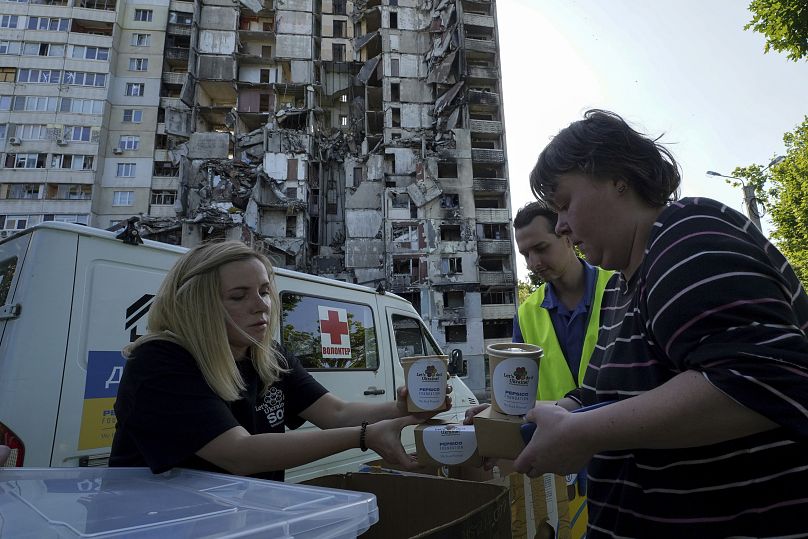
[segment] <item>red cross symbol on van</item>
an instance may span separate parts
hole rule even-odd
[[[347,322],[340,321],[339,318],[338,312],[333,310],[328,310],[328,318],[325,320],[321,319],[320,321],[321,333],[325,334],[325,333],[329,334],[332,345],[338,345],[342,343],[342,335],[349,335],[349,327]]]

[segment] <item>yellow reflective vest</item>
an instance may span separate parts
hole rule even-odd
[[[581,358],[577,375],[574,379],[559,343],[548,311],[541,306],[545,296],[546,284],[543,285],[526,300],[518,309],[518,319],[524,342],[540,346],[545,351],[539,366],[539,384],[537,394],[537,400],[558,400],[581,384],[592,353],[596,344],[599,326],[599,316],[604,289],[609,279],[615,272],[596,267],[597,273],[593,300],[590,309]]]

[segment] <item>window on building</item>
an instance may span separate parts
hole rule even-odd
[[[353,170],[353,186],[357,188],[362,181],[363,179],[363,171],[362,167],[354,167]]]
[[[344,93],[339,96],[339,101],[342,103],[347,103],[348,101],[348,95],[345,93]]]
[[[65,45],[61,44],[39,43],[25,43],[22,49],[22,54],[32,56],[49,56],[64,57]]]
[[[332,60],[335,61],[341,62],[346,60],[346,48],[345,44],[339,43],[332,43]]]
[[[394,77],[398,77],[399,76],[399,72],[400,60],[396,58],[392,58],[390,61],[391,71],[390,75]]]
[[[104,102],[100,100],[83,99],[63,97],[60,102],[59,110],[62,112],[68,112],[86,114],[102,114]]]
[[[90,142],[91,138],[91,128],[87,126],[64,126],[63,138],[70,141],[79,142]]]
[[[151,194],[151,205],[173,205],[176,200],[176,196],[177,192],[174,190],[153,190]]]
[[[19,19],[19,15],[2,15],[0,18],[0,28],[8,28],[13,29],[18,28]]]
[[[46,140],[48,137],[47,126],[44,124],[18,124],[10,135],[24,140],[34,141],[35,140]]]
[[[134,20],[142,22],[151,22],[153,19],[153,10],[147,9],[135,9]]]
[[[295,187],[287,187],[284,193],[288,200],[289,199],[297,199],[297,188]]]
[[[394,247],[401,249],[418,249],[419,244],[418,240],[419,238],[417,225],[394,223],[391,230],[393,243]]]
[[[57,97],[31,96],[15,96],[12,105],[12,110],[19,111],[55,112],[57,109]]]
[[[106,83],[106,74],[102,73],[83,72],[71,71],[65,71],[64,76],[64,83],[70,85],[104,87]]]
[[[389,15],[390,27],[392,29],[397,29],[398,27],[398,16],[397,12],[394,11],[390,11]]]
[[[462,257],[445,257],[441,259],[441,272],[444,274],[450,274],[461,273],[463,272],[462,265]]]
[[[348,116],[346,115],[340,115],[339,118],[339,123],[340,127],[347,127],[348,125]]]
[[[190,13],[173,11],[169,11],[169,18],[168,22],[173,24],[177,24],[187,26],[191,26],[193,19],[193,15]]]
[[[445,328],[446,343],[454,343],[467,342],[467,325],[447,325]]]
[[[483,339],[505,339],[503,338],[511,339],[513,335],[513,323],[509,320],[483,320]]]
[[[16,73],[16,68],[10,67],[0,67],[0,82],[15,82]]]
[[[260,94],[259,99],[259,112],[270,112],[271,96],[270,94]]]
[[[132,123],[141,123],[143,111],[140,109],[124,109],[123,114],[123,122]]]
[[[89,60],[109,60],[109,48],[104,47],[73,45],[72,57]]]
[[[271,71],[271,69],[260,69],[259,74],[259,82],[265,84],[266,84],[270,83]]]
[[[117,163],[117,172],[116,177],[134,177],[136,172],[136,163]]]
[[[119,139],[119,148],[123,150],[132,151],[139,149],[140,137],[133,135],[122,135]]]
[[[268,45],[262,45],[261,48],[261,55],[262,59],[268,60],[272,59],[272,46]]]
[[[34,153],[30,154],[6,154],[5,167],[8,168],[23,168],[28,169],[41,168],[45,168],[47,154],[39,154]]]
[[[509,289],[500,290],[495,289],[481,292],[481,304],[514,304],[514,291]]]
[[[414,275],[417,271],[418,263],[418,259],[409,258],[393,258],[393,274],[398,275],[406,275],[410,276]]]
[[[25,83],[52,84],[57,84],[60,82],[61,70],[24,69],[19,69],[17,72],[17,82]]]
[[[285,233],[287,238],[297,238],[297,215],[286,216],[286,228]]]
[[[481,270],[486,271],[496,271],[498,272],[507,270],[508,265],[503,257],[499,257],[481,256],[479,259],[478,264]]]
[[[461,225],[452,225],[444,224],[440,226],[440,237],[442,241],[461,241]]]
[[[446,209],[459,208],[459,194],[455,193],[443,193],[440,198],[440,207]]]
[[[179,165],[175,165],[170,161],[154,161],[153,176],[160,177],[179,177]]]
[[[94,160],[94,156],[90,155],[55,154],[54,154],[51,157],[51,168],[56,168],[76,170],[92,170]]]
[[[443,294],[443,303],[444,309],[456,309],[464,307],[465,295],[464,291],[444,291]]]
[[[410,198],[408,194],[404,193],[392,193],[392,207],[398,209],[408,209],[410,206]]]
[[[287,175],[286,180],[298,180],[298,159],[287,159]]]
[[[391,127],[401,127],[401,107],[390,107],[391,113]]]
[[[310,370],[328,369],[330,371],[348,369],[361,369],[374,370],[378,368],[379,361],[376,328],[371,308],[366,305],[284,292],[281,296],[281,328],[290,328],[281,332],[281,344],[299,359],[304,367]]]
[[[146,47],[150,46],[150,40],[151,34],[135,33],[132,34],[131,45],[135,47]]]
[[[125,90],[125,96],[143,96],[145,92],[145,83],[126,83]]]
[[[148,67],[148,58],[129,58],[129,71],[147,71]]]
[[[113,191],[113,199],[112,206],[132,206],[134,201],[134,191]]]
[[[21,50],[21,43],[16,41],[0,41],[0,54],[5,54],[12,55],[19,54]]]
[[[455,162],[438,162],[438,178],[457,178],[458,174],[457,163]]]
[[[346,32],[347,25],[347,21],[343,20],[333,20],[333,37],[340,38],[347,37]]]
[[[7,199],[23,199],[32,200],[39,199],[41,186],[40,184],[11,184],[7,193]]]
[[[55,18],[31,16],[28,19],[27,29],[32,30],[66,31],[68,31],[69,23],[69,19],[65,18]]]
[[[76,184],[60,184],[49,186],[49,189],[56,188],[54,194],[48,198],[71,200],[90,200],[92,197],[92,185]]]
[[[398,102],[400,101],[400,84],[398,83],[392,83],[390,84],[391,94],[391,101]]]
[[[347,14],[346,9],[347,0],[333,0],[333,13],[339,15],[343,15]]]
[[[30,220],[30,216],[26,215],[9,215],[5,217],[3,229],[8,230],[22,230],[26,228]]]
[[[509,225],[499,223],[495,224],[485,224],[477,224],[477,234],[479,239],[503,240],[507,240],[510,238],[509,233]]]
[[[0,124],[0,140],[4,140],[6,139],[7,131],[7,124]]]
[[[88,215],[74,214],[55,214],[51,220],[56,222],[73,223],[88,225]]]

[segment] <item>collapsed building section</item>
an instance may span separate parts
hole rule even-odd
[[[146,237],[190,245],[215,237],[242,239],[261,247],[277,265],[391,291],[413,302],[445,351],[460,349],[468,363],[468,385],[477,391],[485,388],[484,346],[510,340],[515,306],[515,270],[494,1],[477,0],[240,0],[197,0],[190,35],[167,37],[187,46],[166,61],[174,70],[187,72],[164,85],[163,121],[166,139],[165,165],[179,171],[180,192],[175,205],[176,217],[161,215],[142,218],[140,231]]]

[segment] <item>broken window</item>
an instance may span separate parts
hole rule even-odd
[[[459,195],[456,193],[443,193],[440,198],[440,207],[445,209],[458,208],[459,206]]]
[[[393,274],[398,275],[413,275],[414,268],[417,268],[417,260],[410,258],[393,258]]]
[[[175,165],[170,161],[155,161],[153,169],[153,176],[160,177],[179,177],[179,165]]]
[[[398,27],[398,21],[397,12],[393,11],[392,10],[389,14],[390,25],[388,26],[392,29],[397,29]]]
[[[270,112],[271,94],[259,94],[259,112]]]
[[[346,48],[345,44],[339,43],[332,43],[332,61],[343,62],[346,60]]]
[[[467,342],[467,330],[466,325],[449,325],[445,327],[446,342]]]
[[[396,102],[400,101],[400,84],[398,83],[392,83],[390,84],[391,96],[390,100]]]
[[[333,0],[333,14],[344,15],[346,14],[346,6],[347,0]]]
[[[347,37],[346,34],[347,22],[343,20],[333,20],[333,37]]]
[[[392,193],[392,208],[405,209],[409,207],[410,201],[409,195],[405,193]]]
[[[504,201],[499,198],[475,198],[475,207],[479,209],[480,208],[500,209],[505,208]]]
[[[410,302],[418,313],[422,312],[421,311],[421,303],[420,292],[396,292],[397,295]],[[399,316],[395,315],[393,316],[394,320]]]
[[[462,273],[462,257],[446,257],[441,259],[441,272],[444,274],[449,274]]]
[[[290,199],[297,199],[297,188],[295,187],[287,187],[285,190],[285,196]]]
[[[465,293],[462,291],[447,291],[443,293],[443,301],[444,309],[455,309],[464,307],[464,299]]]
[[[416,225],[402,224],[392,224],[392,235],[394,247],[406,249],[418,249],[418,228]]]
[[[514,304],[514,292],[510,289],[501,289],[499,290],[495,289],[481,292],[481,304]]]
[[[479,259],[479,266],[482,270],[487,271],[502,271],[506,270],[507,265],[504,258],[500,257],[491,257],[481,256]]]
[[[271,71],[270,69],[260,69],[259,74],[259,82],[265,84],[266,84],[270,83],[270,79]]]
[[[390,63],[391,70],[390,75],[394,77],[398,77],[399,75],[399,67],[400,63],[399,59],[395,58],[394,58],[390,60],[391,64]]]
[[[295,238],[297,234],[297,215],[286,216],[286,238]]]
[[[442,241],[461,241],[461,225],[444,225],[446,224],[440,226],[440,237]]]
[[[497,223],[495,224],[477,224],[477,234],[479,239],[504,240],[509,240],[509,226],[505,224]]]
[[[455,162],[438,162],[438,178],[457,178],[458,174],[457,163]]]
[[[513,322],[510,320],[483,320],[483,340],[492,339],[503,339],[505,338],[510,339],[513,335]]]
[[[363,176],[363,171],[362,167],[354,167],[353,172],[353,186],[356,187],[362,182]]]
[[[176,190],[153,190],[151,194],[151,205],[173,205],[176,200]]]
[[[298,159],[287,159],[287,180],[298,180]]]
[[[401,127],[401,109],[398,107],[391,107],[391,127]]]

